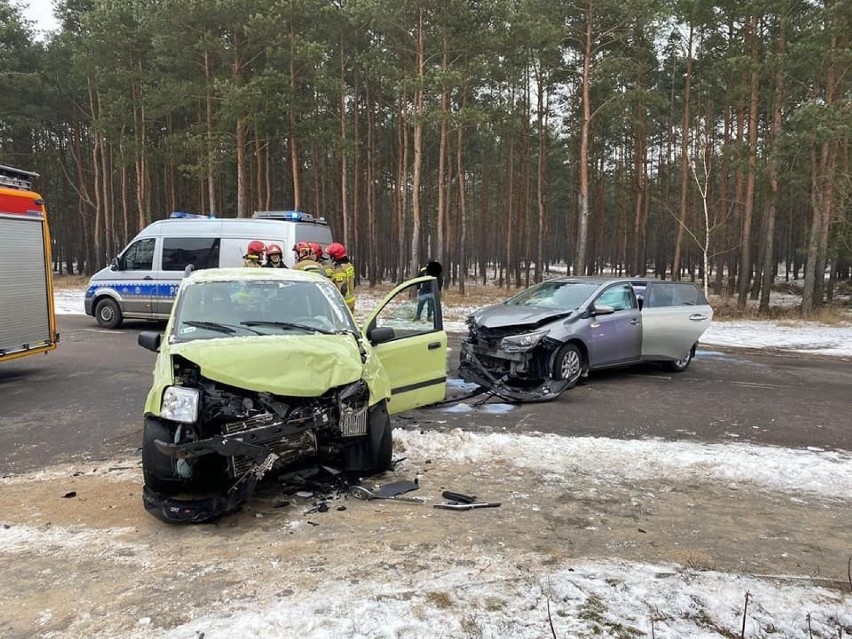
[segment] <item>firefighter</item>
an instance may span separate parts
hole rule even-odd
[[[283,253],[281,248],[278,244],[270,243],[266,249],[267,262],[263,265],[268,268],[287,268],[287,267],[283,260]]]
[[[315,259],[321,268],[326,277],[331,278],[332,274],[332,264],[324,257],[322,247],[319,243],[311,242],[310,244],[314,252]]]
[[[265,252],[266,252],[266,246],[262,241],[254,240],[249,242],[246,253],[243,257],[244,260],[243,265],[245,267],[262,267],[261,262]]]
[[[296,259],[296,263],[293,269],[301,270],[323,274],[324,270],[320,264],[316,260],[315,252],[310,244],[302,241],[297,243],[293,249]]]
[[[354,312],[355,304],[355,271],[354,266],[348,257],[344,245],[335,242],[331,244],[326,248],[326,252],[333,262],[331,266],[331,279],[340,292],[350,310]]]

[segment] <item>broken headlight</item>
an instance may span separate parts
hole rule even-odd
[[[516,353],[525,352],[535,347],[548,333],[548,328],[528,333],[503,338],[501,342],[501,350],[511,353]]]
[[[192,423],[196,422],[198,417],[199,397],[199,390],[180,386],[170,386],[165,389],[161,404],[160,415],[162,418],[183,423]]]

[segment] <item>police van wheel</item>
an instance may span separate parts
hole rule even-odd
[[[109,298],[104,298],[96,305],[95,316],[99,325],[105,328],[112,329],[116,328],[121,325],[123,319],[120,308],[116,302]]]

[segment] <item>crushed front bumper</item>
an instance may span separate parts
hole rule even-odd
[[[256,481],[243,481],[225,493],[191,499],[178,499],[160,494],[151,490],[147,486],[143,486],[143,504],[146,510],[152,515],[163,522],[173,524],[191,524],[208,522],[234,511],[250,497],[254,490]]]
[[[528,358],[529,354],[508,354],[501,351],[488,354],[492,359],[505,360],[507,366],[502,370],[490,369],[480,360],[473,345],[466,341],[461,342],[459,373],[464,381],[482,386],[492,394],[511,401],[520,402],[541,402],[556,399],[568,386],[568,382],[548,378],[531,381],[513,378],[509,372],[511,362],[521,362]]]

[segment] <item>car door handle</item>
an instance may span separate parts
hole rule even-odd
[[[153,277],[151,276],[146,276],[141,279],[145,280],[153,280]]]
[[[640,319],[636,318],[634,318],[630,320],[630,324],[632,325],[636,325],[640,324]]]
[[[433,342],[428,344],[428,348],[429,350],[433,350],[441,347],[441,343],[439,342]]]
[[[703,321],[708,319],[706,315],[700,314],[693,314],[688,317],[692,321]]]

